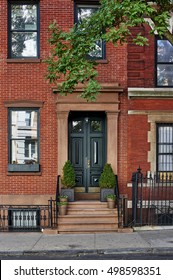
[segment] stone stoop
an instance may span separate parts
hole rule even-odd
[[[58,217],[58,226],[57,230],[58,234],[87,233],[105,233],[118,232],[118,217],[117,208],[113,209],[107,209],[107,202],[93,201],[77,201],[73,202],[69,202],[68,206],[67,215],[61,216]]]

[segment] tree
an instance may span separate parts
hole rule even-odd
[[[88,101],[95,101],[101,87],[97,81],[97,62],[93,59],[88,59],[88,54],[94,52],[96,49],[96,44],[100,39],[106,42],[111,42],[115,45],[127,43],[129,36],[135,44],[142,46],[147,44],[149,40],[140,33],[133,35],[133,28],[147,25],[151,25],[151,35],[157,33],[160,37],[164,37],[170,41],[173,45],[173,35],[169,29],[169,20],[173,11],[173,1],[169,0],[158,0],[153,2],[144,0],[101,0],[100,3],[99,9],[72,27],[68,32],[63,32],[55,21],[50,25],[51,37],[49,41],[51,46],[51,52],[49,58],[45,61],[48,65],[48,70],[47,79],[52,83],[56,84],[59,92],[61,95],[65,95],[74,91],[77,84],[81,83],[85,86],[81,96]],[[59,84],[60,78],[62,82]]]

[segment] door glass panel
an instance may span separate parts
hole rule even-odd
[[[94,141],[94,164],[97,164],[98,162],[98,142]]]
[[[80,120],[76,120],[72,121],[72,132],[75,133],[79,133],[83,132],[83,122]]]
[[[91,131],[94,132],[101,132],[102,130],[102,121],[97,120],[93,120],[92,122],[91,120]]]

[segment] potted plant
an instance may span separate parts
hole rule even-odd
[[[58,207],[58,211],[59,215],[66,215],[67,214],[67,210],[68,202],[59,202],[57,203]]]
[[[73,189],[76,184],[75,179],[75,173],[74,168],[70,161],[71,160],[67,160],[64,165],[63,168],[62,176],[61,180],[62,186],[61,191],[61,195],[65,195],[68,196],[68,201],[74,201],[74,189]]]
[[[111,164],[107,163],[106,163],[104,167],[103,172],[102,172],[99,180],[100,192],[100,200],[102,201],[106,201],[106,196],[109,194],[114,194],[115,190],[115,183],[116,185],[115,175],[111,166]]]
[[[115,194],[109,194],[106,196],[107,204],[108,208],[112,209],[115,208],[116,196]]]

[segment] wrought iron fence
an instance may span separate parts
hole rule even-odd
[[[136,226],[149,225],[173,225],[173,175],[169,172],[158,172],[153,174],[149,172],[145,175],[142,173],[140,167],[132,176],[132,224]]]
[[[43,229],[44,228],[53,228],[57,226],[57,214],[56,201],[51,199],[48,201],[48,205],[0,205],[0,231],[39,231]]]

